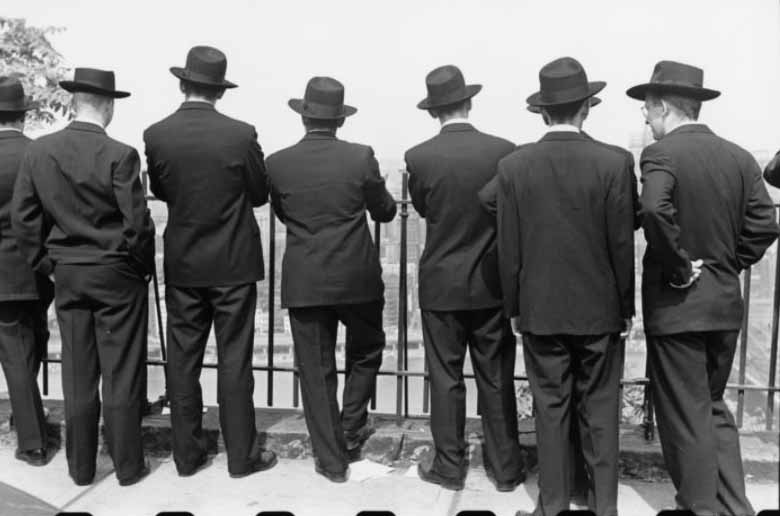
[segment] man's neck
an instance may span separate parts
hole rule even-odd
[[[467,124],[470,123],[468,119],[468,115],[459,113],[455,115],[444,118],[444,117],[440,118],[440,123],[442,127],[449,125],[463,123]]]
[[[216,103],[216,100],[209,99],[195,95],[188,95],[186,96],[185,97],[185,102],[201,102],[209,104],[214,107]]]
[[[665,129],[667,134],[682,126],[689,125],[699,124],[700,122],[691,119],[686,117],[687,118],[680,118],[673,120],[669,120]]]
[[[96,125],[100,127],[105,129],[106,125],[104,119],[104,117],[97,113],[93,113],[88,111],[86,112],[81,112],[77,113],[74,119],[74,122],[81,122]]]

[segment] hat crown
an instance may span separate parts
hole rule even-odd
[[[115,75],[113,71],[109,71],[90,68],[76,68],[74,72],[74,77],[73,82],[83,85],[93,86],[100,89],[111,91],[115,90]]]
[[[343,106],[344,100],[344,87],[342,83],[335,79],[330,77],[312,77],[307,84],[304,96],[304,104],[308,104],[325,107],[339,107]]]
[[[448,100],[446,99],[457,97],[465,91],[466,87],[465,80],[460,69],[453,65],[446,65],[437,68],[428,73],[426,77],[426,85],[428,96],[432,103],[439,104]]]
[[[20,81],[16,78],[4,76],[0,78],[0,102],[23,101],[25,96],[23,86]]]
[[[651,83],[685,85],[688,85],[700,88],[703,86],[703,70],[697,67],[690,65],[673,61],[660,61],[655,66],[650,81]]]
[[[227,64],[227,59],[224,53],[218,49],[208,46],[195,46],[190,49],[186,57],[185,70],[204,76],[216,82],[220,82],[224,80]]]
[[[541,99],[546,102],[554,102],[559,99],[562,94],[571,93],[584,93],[588,91],[588,81],[586,73],[583,67],[576,59],[569,57],[562,57],[551,62],[542,67],[539,73],[539,81],[540,85]]]

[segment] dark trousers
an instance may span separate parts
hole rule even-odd
[[[354,434],[367,423],[367,407],[375,387],[376,374],[381,365],[385,336],[382,326],[383,300],[359,304],[289,308],[289,315],[301,382],[304,413],[315,456],[324,470],[333,473],[341,473],[347,469],[345,434]],[[337,399],[337,380],[335,350],[339,320],[347,327],[346,354],[346,371],[341,414]]]
[[[25,300],[21,301],[0,301],[0,359],[8,387],[19,449],[25,451],[46,447],[46,428],[40,391],[36,380],[49,336],[47,316],[48,302],[36,300]]]
[[[652,391],[660,440],[667,468],[677,490],[677,505],[701,515],[727,514],[741,516],[755,514],[746,496],[738,432],[734,419],[724,401],[723,397],[735,353],[738,335],[738,331],[719,331],[648,337],[648,355]]]
[[[139,474],[144,466],[141,432],[143,402],[142,387],[146,380],[145,362],[147,354],[148,298],[147,282],[129,265],[123,262],[107,265],[58,265],[55,270],[56,307],[62,342],[62,376],[66,424],[66,452],[70,476],[78,482],[89,482],[94,478],[98,439],[98,427],[101,405],[98,388],[102,376],[102,406],[106,441],[119,480],[127,480]]]
[[[612,516],[617,515],[619,406],[620,363],[619,336],[615,334],[591,336],[558,335],[544,336],[524,334],[523,343],[525,363],[537,410],[535,419],[539,461],[539,499],[536,514],[551,516],[569,508],[573,459],[570,452],[571,426],[577,425],[581,447],[589,479],[588,506],[598,516]]]
[[[443,476],[455,479],[463,478],[465,474],[466,444],[464,433],[465,425],[465,388],[463,369],[467,348],[470,353],[477,384],[479,407],[483,425],[485,464],[497,481],[503,482],[515,479],[521,475],[523,466],[518,440],[516,397],[513,380],[516,351],[514,335],[500,308],[478,310],[450,311],[422,311],[422,322],[425,351],[428,362],[431,390],[431,428],[436,451],[432,469]]]
[[[213,322],[217,348],[217,393],[220,423],[228,458],[228,469],[231,474],[242,474],[248,472],[259,451],[258,447],[253,397],[254,383],[252,364],[254,341],[254,320],[257,298],[256,283],[248,283],[234,286],[192,288],[167,285],[165,293],[167,312],[168,361],[167,370],[167,386],[171,409],[174,462],[180,472],[191,472],[206,456],[206,443],[202,427],[202,413],[203,405],[200,377],[207,340]]]

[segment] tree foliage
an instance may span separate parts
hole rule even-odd
[[[64,64],[64,59],[60,53],[55,50],[47,37],[65,29],[56,27],[29,27],[24,19],[0,17],[0,76],[10,76],[17,77],[23,83],[26,94],[32,96],[39,106],[28,112],[27,123],[36,126],[52,124],[58,116],[66,116],[71,113],[70,94],[58,86],[59,81],[65,79],[69,70]]]

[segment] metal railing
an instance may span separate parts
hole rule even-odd
[[[400,231],[400,243],[397,336],[395,370],[379,370],[379,376],[392,376],[396,377],[395,416],[400,420],[410,416],[409,403],[410,396],[409,377],[423,377],[422,400],[423,415],[429,413],[429,395],[430,391],[427,360],[422,371],[409,371],[408,353],[407,258],[407,227],[410,214],[407,177],[404,170],[402,180],[401,199],[396,201],[399,207]],[[743,292],[745,299],[745,311],[739,345],[738,384],[728,384],[727,389],[737,391],[737,424],[741,428],[743,424],[745,401],[745,392],[750,391],[766,391],[766,430],[773,428],[775,394],[780,388],[776,384],[778,340],[778,310],[780,306],[780,252],[775,252],[773,300],[772,305],[768,383],[764,385],[746,383],[746,367],[749,338],[748,334],[751,293],[751,268],[745,270],[743,276]],[[300,405],[300,388],[297,363],[293,361],[293,367],[274,365],[276,291],[276,219],[270,207],[268,227],[269,241],[267,286],[268,291],[267,365],[253,365],[253,370],[267,372],[267,406],[274,407],[274,373],[292,374],[292,406],[297,409]],[[628,385],[641,385],[644,390],[642,409],[644,433],[648,440],[653,438],[654,432],[652,397],[648,388],[649,381],[646,375],[639,378],[621,378],[621,390]],[[148,359],[147,364],[153,366],[165,366],[167,357],[156,274],[153,285],[155,289],[157,327],[160,344],[160,359]],[[47,355],[44,360],[43,375],[43,392],[48,396],[49,384],[49,364],[62,362]],[[374,223],[374,240],[377,246],[380,242],[381,224]],[[527,376],[515,375],[515,381],[527,383]],[[371,408],[376,409],[376,388],[371,398]],[[203,368],[214,369],[217,363],[203,363]],[[475,378],[474,374],[464,374],[467,379]],[[775,213],[777,218],[779,205],[775,205]],[[337,374],[344,374],[345,370],[339,369]]]

